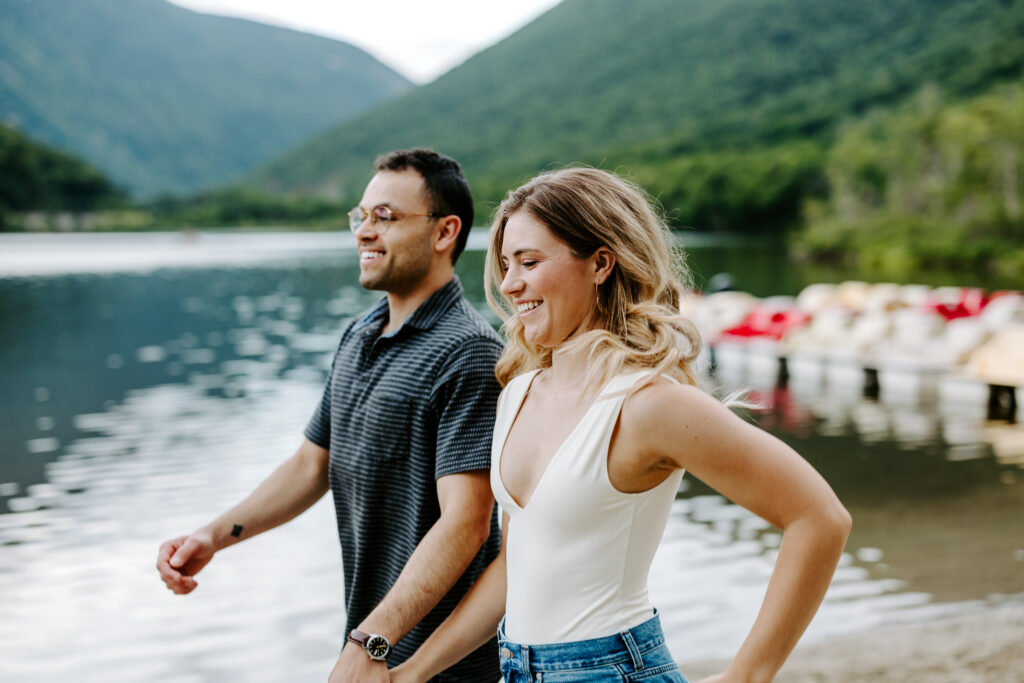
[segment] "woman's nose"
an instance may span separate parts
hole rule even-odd
[[[513,271],[510,267],[506,272],[500,286],[501,293],[507,296],[511,296],[521,288],[521,280],[513,274]]]

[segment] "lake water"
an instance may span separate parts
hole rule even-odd
[[[0,235],[0,679],[6,682],[79,681],[235,682],[324,680],[342,640],[344,619],[340,557],[329,498],[291,523],[224,552],[202,573],[198,591],[184,599],[166,592],[152,565],[162,540],[194,529],[243,497],[296,447],[315,403],[342,326],[379,297],[357,286],[357,256],[348,233],[157,234],[129,235]],[[792,384],[758,393],[766,408],[750,417],[792,445],[830,481],[856,521],[841,567],[807,640],[862,630],[886,623],[986,608],[1024,595],[1024,431],[1018,425],[985,420],[985,407],[905,400],[891,404],[818,384]],[[780,538],[775,530],[695,481],[685,478],[651,574],[652,599],[662,612],[670,646],[680,661],[727,655],[738,646],[755,616]],[[840,280],[850,273],[795,268],[775,249],[713,243],[693,246],[690,260],[703,277],[728,269],[755,294],[794,293],[811,280]],[[475,234],[458,270],[471,301],[485,311],[481,281],[483,235]]]

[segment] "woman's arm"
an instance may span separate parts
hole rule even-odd
[[[801,456],[775,437],[735,416],[729,409],[697,388],[664,382],[651,385],[626,398],[616,443],[640,455],[632,471],[684,468],[734,502],[746,508],[783,530],[783,539],[762,606],[751,631],[727,670],[709,681],[771,682],[819,608],[841,555],[851,526],[851,518],[827,483]]]
[[[508,514],[503,512],[501,549],[498,555],[476,581],[456,608],[434,633],[424,642],[412,657],[390,671],[392,683],[421,683],[447,669],[486,643],[494,636],[499,623],[505,612],[507,582],[505,557],[508,523]]]

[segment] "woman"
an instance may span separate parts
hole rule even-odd
[[[684,681],[665,644],[658,617],[647,597],[647,574],[684,469],[783,530],[783,541],[759,616],[730,667],[708,681],[771,681],[819,607],[851,527],[849,516],[827,484],[800,456],[774,437],[745,422],[698,388],[694,365],[700,345],[698,332],[678,311],[682,284],[673,263],[664,225],[642,191],[610,172],[572,167],[541,175],[510,194],[496,212],[486,273],[489,302],[504,318],[508,345],[495,371],[505,388],[500,399],[492,449],[491,484],[504,515],[502,551],[450,617],[413,657],[392,671],[392,681],[424,681],[487,641],[499,626],[500,660],[505,681]]]

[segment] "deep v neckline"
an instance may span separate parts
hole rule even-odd
[[[502,465],[507,442],[512,430],[518,419],[534,381],[542,370],[534,370],[520,398],[512,419],[507,428],[501,443],[501,449],[497,463],[498,473],[498,480],[507,498],[521,511],[526,509],[544,481],[548,473],[562,451],[576,433],[591,411],[603,397],[604,387],[580,416],[576,423],[552,454],[536,482],[526,502],[521,504],[510,491],[505,482],[502,472]]]

